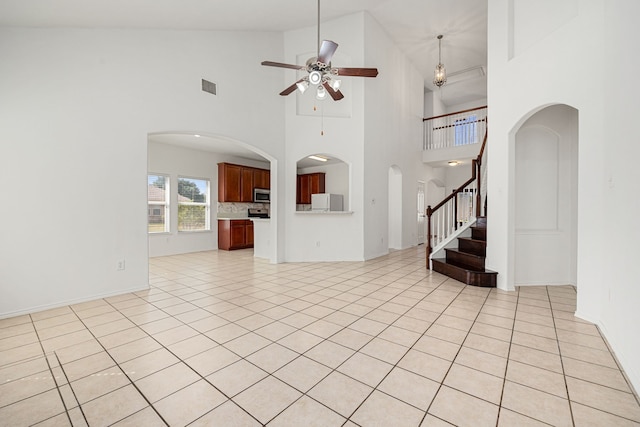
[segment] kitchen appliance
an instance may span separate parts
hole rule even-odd
[[[253,199],[254,203],[270,203],[270,191],[269,189],[261,188],[254,188],[254,195]]]
[[[343,195],[339,194],[327,193],[320,193],[316,194],[311,194],[311,210],[318,212],[343,211]]]
[[[251,218],[269,218],[270,216],[269,211],[270,210],[266,209],[248,208],[248,217]]]

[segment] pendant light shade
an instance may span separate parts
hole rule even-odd
[[[447,82],[446,75],[446,70],[441,60],[441,41],[444,35],[438,35],[437,37],[439,45],[439,60],[438,64],[435,69],[434,73],[434,77],[433,84],[438,87],[442,86]]]

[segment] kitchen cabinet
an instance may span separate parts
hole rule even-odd
[[[253,168],[243,167],[242,166],[241,187],[241,197],[240,202],[253,202],[253,190],[254,186],[253,177]]]
[[[244,202],[249,203],[253,202],[253,191],[254,187],[263,188],[269,188],[270,180],[270,171],[268,170],[227,163],[218,163],[218,202]]]
[[[262,169],[253,169],[253,181],[254,187],[259,188],[270,189],[270,171]]]
[[[324,193],[325,191],[325,173],[321,172],[316,173],[304,174],[297,175],[297,181],[296,204],[311,204],[311,194]]]
[[[218,248],[222,250],[230,250],[248,248],[253,247],[254,240],[253,237],[254,233],[253,226],[253,222],[247,219],[218,219]]]

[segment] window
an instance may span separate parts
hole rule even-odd
[[[477,137],[477,115],[471,115],[467,117],[455,121],[455,146],[471,144],[478,142]]]
[[[169,177],[162,175],[150,175],[148,177],[148,232],[152,233],[169,232]]]
[[[210,229],[209,181],[205,179],[197,179],[180,177],[178,180],[178,231],[201,231]]]

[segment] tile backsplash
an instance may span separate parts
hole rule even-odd
[[[257,203],[239,203],[217,202],[217,218],[244,218],[248,217],[248,209],[269,209],[269,204]]]

